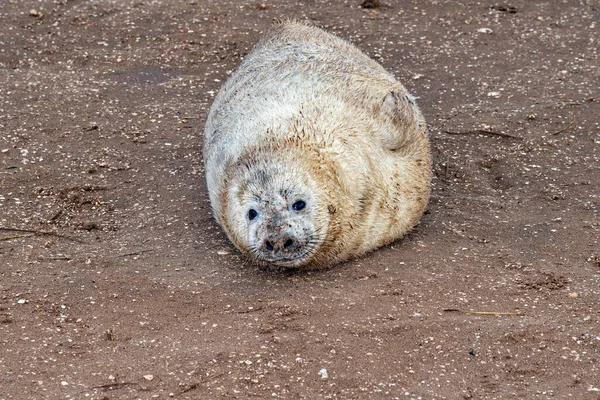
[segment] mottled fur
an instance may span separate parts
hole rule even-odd
[[[420,112],[406,89],[379,65],[350,44],[322,30],[295,22],[287,22],[277,26],[261,40],[224,85],[214,101],[206,123],[204,152],[208,190],[214,216],[236,247],[258,263],[295,267],[328,265],[361,255],[401,237],[418,222],[427,204],[430,190],[430,156],[425,124]],[[266,235],[276,235],[285,229],[298,236],[298,248],[287,260],[269,259],[259,248]],[[299,198],[306,199],[307,207],[301,214],[290,210],[289,202]],[[250,207],[259,208],[261,220],[249,221],[247,215]]]

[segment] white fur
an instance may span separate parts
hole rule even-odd
[[[258,262],[285,266],[324,265],[360,255],[404,235],[419,219],[428,201],[430,180],[428,143],[423,119],[412,98],[400,84],[378,64],[344,41],[321,30],[291,21],[278,26],[259,43],[221,89],[211,108],[205,128],[205,161],[208,192],[215,217],[237,247]],[[276,237],[281,234],[300,238],[298,249],[284,260],[257,250],[267,236]],[[277,194],[285,189],[310,199],[310,210],[303,214],[290,212],[291,196]],[[261,207],[261,220],[248,221],[247,212],[250,207]],[[257,183],[253,176],[269,176],[268,183]],[[290,256],[301,255],[306,247],[310,253],[291,262]]]

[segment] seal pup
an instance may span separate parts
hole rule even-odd
[[[431,178],[429,146],[425,122],[413,98],[395,78],[353,45],[320,29],[297,22],[285,22],[276,26],[256,45],[222,87],[210,109],[205,128],[204,153],[207,187],[214,217],[238,249],[258,264],[285,267],[316,267],[329,265],[359,256],[401,237],[418,222],[428,202]]]

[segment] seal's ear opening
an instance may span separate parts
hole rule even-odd
[[[422,118],[413,96],[407,93],[401,93],[394,91],[390,91],[384,98],[382,104],[381,111],[386,114],[392,124],[394,129],[382,132],[382,140],[385,147],[392,151],[398,151],[408,143],[412,142],[413,138],[419,133],[419,124]]]

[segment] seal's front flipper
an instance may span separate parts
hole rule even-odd
[[[380,108],[382,113],[387,115],[392,126],[392,129],[386,129],[382,134],[383,145],[391,151],[398,151],[408,144],[412,143],[416,137],[425,133],[425,122],[415,102],[415,98],[406,92],[401,93],[396,91],[390,91],[384,98]]]

